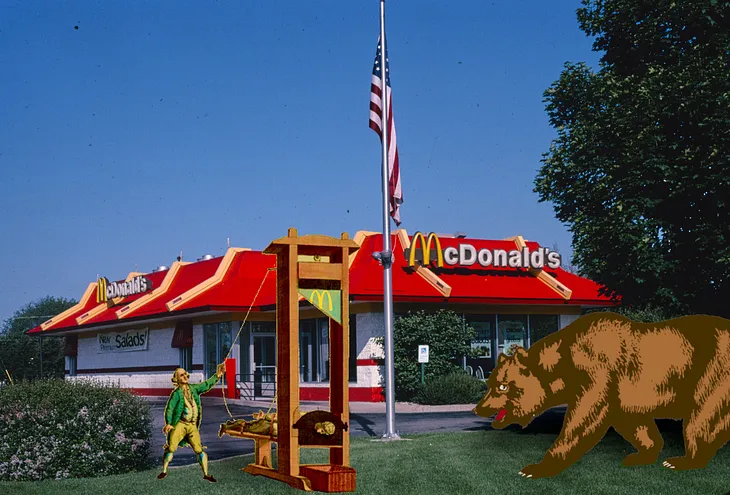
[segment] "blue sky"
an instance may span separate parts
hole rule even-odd
[[[77,299],[98,274],[114,280],[172,262],[181,250],[188,262],[204,254],[223,255],[229,237],[233,246],[261,249],[294,226],[301,232],[339,236],[342,231],[382,230],[379,139],[368,127],[369,87],[379,28],[378,0],[246,2],[53,2],[5,0],[0,6],[0,226],[4,280],[0,284],[0,321],[20,307],[47,294]],[[575,14],[580,0],[465,1],[455,2],[392,0],[386,4],[388,44],[403,186],[402,226],[409,231],[465,232],[471,237],[499,239],[517,234],[570,253],[571,234],[555,219],[551,204],[538,203],[532,184],[542,156],[555,134],[545,114],[542,92],[558,77],[565,61],[596,63],[599,55],[591,51],[592,40],[579,31]]]

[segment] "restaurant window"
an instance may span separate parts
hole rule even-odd
[[[232,345],[231,325],[230,322],[219,322],[221,323],[203,324],[204,334],[204,361],[205,377],[208,378],[214,375],[218,364],[222,363],[228,355]],[[224,384],[226,379],[224,374]]]
[[[190,371],[192,367],[192,347],[179,348],[179,366],[185,370]]]
[[[502,353],[511,354],[509,351],[511,347],[516,345],[524,348],[528,348],[527,339],[527,326],[528,322],[527,315],[514,315],[509,314],[505,315],[497,315],[497,326],[498,354]]]
[[[529,315],[529,325],[530,345],[533,345],[541,339],[552,333],[556,332],[559,328],[559,315]]]
[[[263,383],[275,383],[276,379],[276,322],[250,322],[250,330],[252,343],[253,373],[250,375],[250,379],[256,381],[259,374]]]
[[[470,326],[477,332],[471,343],[472,352],[471,356],[477,358],[492,358],[492,346],[495,323],[495,319],[494,315],[465,315],[465,323]]]
[[[300,320],[300,382],[328,382],[330,378],[330,318],[315,318],[311,319]],[[350,315],[349,336],[350,341],[348,361],[349,382],[357,382],[357,359],[358,351],[357,344],[356,315]]]
[[[317,338],[317,319],[306,319],[300,320],[299,331],[299,345],[300,357],[299,361],[300,369],[300,382],[308,382],[317,381],[317,370],[318,356],[316,344]]]
[[[68,371],[68,375],[71,376],[76,376],[77,372],[77,357],[75,356],[66,356],[66,364]]]
[[[77,357],[78,337],[75,335],[70,335],[65,338],[65,342],[64,353],[65,358],[69,376],[76,376],[77,372]]]
[[[476,333],[470,343],[471,351],[466,357],[465,362],[466,370],[471,374],[481,379],[485,378],[490,370],[494,368],[493,353],[493,347],[495,328],[495,315],[464,315],[464,324],[468,325],[474,329]]]

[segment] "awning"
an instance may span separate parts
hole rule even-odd
[[[192,320],[183,320],[176,323],[175,329],[172,341],[171,347],[176,348],[186,348],[193,347],[193,325]]]
[[[69,335],[65,337],[65,341],[64,356],[77,356],[78,336],[74,335]]]

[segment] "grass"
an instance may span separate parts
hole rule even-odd
[[[706,469],[675,473],[662,467],[661,459],[682,454],[681,435],[665,435],[665,447],[658,464],[624,469],[620,463],[622,458],[634,450],[625,441],[612,432],[595,448],[569,469],[554,478],[533,480],[520,477],[517,472],[525,465],[538,462],[555,438],[555,434],[540,434],[506,430],[431,434],[407,436],[412,441],[390,442],[376,442],[363,438],[353,438],[351,448],[351,463],[357,470],[357,494],[395,493],[400,494],[535,494],[659,494],[663,495],[682,494],[724,495],[730,492],[730,446],[721,449]],[[157,470],[98,478],[39,482],[0,482],[0,494],[85,494],[94,495],[122,493],[179,495],[183,493],[254,495],[301,493],[280,482],[242,472],[241,468],[253,460],[249,455],[210,463],[210,471],[218,480],[217,485],[205,482],[197,465],[171,469],[167,478],[161,481],[156,480]],[[326,450],[302,449],[302,462],[325,463]]]

